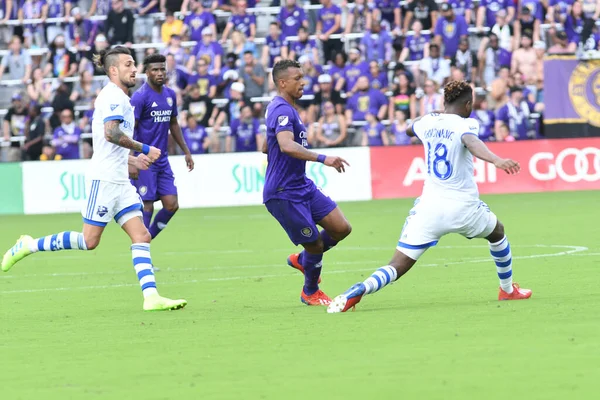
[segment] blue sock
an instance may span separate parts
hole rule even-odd
[[[323,240],[324,246],[324,252],[326,252],[334,247],[339,243],[335,240],[330,237],[330,236],[325,230],[321,230],[320,233],[321,239]],[[299,260],[300,265],[304,266],[303,262],[305,251],[302,251],[299,256],[298,262]]]
[[[143,215],[143,222],[147,229],[149,229],[151,225],[152,215],[153,215],[153,211],[148,211],[144,210],[142,211]]]
[[[136,243],[131,246],[133,262],[134,266],[142,291],[144,297],[148,297],[150,295],[158,294],[156,286],[155,277],[153,272],[150,251],[150,243]]]
[[[512,256],[509,242],[505,235],[504,238],[498,242],[494,243],[489,242],[490,252],[497,267],[497,272],[502,290],[508,293],[512,293],[513,289],[512,284]]]
[[[153,239],[165,228],[172,217],[175,214],[163,208],[157,214],[154,219],[154,220],[149,228],[149,231]]]
[[[33,253],[40,251],[45,251],[76,250],[88,250],[82,233],[69,231],[43,237],[34,240],[29,250]]]
[[[380,268],[373,273],[370,277],[366,279],[363,283],[366,289],[365,294],[370,294],[376,292],[397,279],[397,272],[395,268],[389,265]]]
[[[305,275],[305,283],[303,289],[305,294],[310,295],[314,293],[319,289],[318,284],[318,280],[321,273],[322,262],[323,254],[317,254],[305,253],[302,266],[303,264]]]

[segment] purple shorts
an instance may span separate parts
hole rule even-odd
[[[334,210],[338,206],[334,201],[319,190],[315,189],[307,201],[298,202],[281,199],[272,199],[267,201],[265,205],[268,210],[281,225],[288,235],[290,239],[296,246],[300,244],[313,242],[317,240],[319,236],[319,230],[316,225]]]
[[[177,195],[177,189],[174,183],[174,175],[169,163],[166,159],[165,161],[151,165],[148,170],[140,170],[139,175],[137,180],[131,180],[133,186],[135,186],[143,201],[156,201],[160,199],[160,197],[168,195]]]

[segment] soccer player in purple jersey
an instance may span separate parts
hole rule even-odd
[[[267,137],[262,150],[267,153],[268,159],[263,196],[263,200],[267,209],[282,226],[293,243],[304,247],[304,251],[298,254],[292,254],[288,259],[288,264],[302,272],[305,277],[305,283],[301,293],[301,301],[308,305],[328,305],[332,300],[319,289],[320,278],[323,254],[350,234],[351,226],[335,202],[320,191],[305,173],[306,161],[320,162],[341,172],[345,172],[346,161],[339,157],[322,155],[308,150],[307,130],[300,118],[296,108],[296,101],[303,97],[304,77],[300,64],[292,60],[284,60],[275,64],[272,71],[274,81],[278,94],[267,107],[265,116],[267,129]],[[319,232],[317,225],[325,228]]]
[[[153,239],[165,228],[170,220],[178,209],[177,190],[174,183],[174,176],[167,156],[169,130],[174,140],[184,153],[187,166],[190,172],[194,167],[194,162],[190,151],[183,137],[182,132],[177,120],[177,110],[176,95],[173,90],[165,86],[167,72],[165,55],[153,54],[144,59],[144,67],[147,78],[147,82],[134,93],[131,99],[131,104],[134,108],[136,124],[134,136],[137,140],[142,140],[161,150],[161,157],[153,163],[148,170],[140,171],[137,178],[132,180],[132,184],[136,187],[144,203],[143,214],[143,220]],[[163,207],[157,214],[151,224],[155,201],[161,200]]]

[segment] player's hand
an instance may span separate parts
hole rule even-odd
[[[349,166],[350,165],[347,161],[340,157],[334,156],[327,156],[324,163],[327,166],[335,168],[339,173],[341,173],[345,172],[345,165]]]
[[[507,174],[513,175],[519,173],[520,169],[520,164],[517,162],[510,159],[499,159],[493,164],[497,167],[496,168],[504,170]]]
[[[136,158],[134,167],[139,170],[147,170],[152,162],[151,161],[149,157],[143,154],[139,154]]]
[[[153,146],[150,146],[150,150],[148,154],[149,155],[147,155],[151,162],[155,162],[160,156],[161,154],[161,150]]]
[[[194,163],[193,158],[191,154],[186,154],[185,157],[186,164],[190,173],[194,168]]]
[[[139,176],[139,170],[136,166],[130,165],[128,165],[129,178],[135,180],[137,180]]]

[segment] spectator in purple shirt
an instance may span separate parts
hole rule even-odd
[[[316,62],[319,60],[317,43],[314,39],[310,39],[308,31],[305,27],[300,27],[298,31],[298,40],[294,41],[290,41],[286,39],[285,43],[284,58],[288,58],[296,60],[305,55],[311,59],[311,61]]]
[[[374,60],[369,62],[369,71],[367,75],[369,79],[371,88],[382,91],[384,94],[388,89],[389,84],[387,74],[387,70],[381,71],[380,63]]]
[[[349,96],[352,94],[355,85],[360,76],[366,76],[369,69],[368,63],[361,60],[361,53],[356,47],[349,50],[349,61],[344,70],[343,77],[339,79],[336,85],[336,90],[340,91],[345,90]]]
[[[192,53],[193,54],[188,64],[188,69],[192,70],[195,62],[202,56],[208,56],[210,59],[208,72],[214,75],[220,75],[221,71],[222,63],[223,50],[220,44],[213,39],[213,33],[211,27],[205,27],[202,33],[202,41],[198,42]]]
[[[19,20],[28,19],[39,19],[46,20],[48,13],[48,5],[45,0],[24,0],[18,10],[18,14]],[[23,24],[23,33],[25,41],[25,47],[29,48],[32,46],[45,47],[46,43],[45,36],[45,28],[43,23],[39,23],[35,24]]]
[[[232,152],[233,150],[232,145],[235,139],[235,152],[251,152],[260,151],[262,146],[262,137],[260,133],[260,123],[258,119],[253,117],[252,108],[248,105],[244,105],[241,109],[241,114],[239,119],[234,119],[231,123],[229,135],[226,138],[226,152]]]
[[[79,159],[79,142],[82,131],[75,123],[73,119],[73,113],[71,109],[66,109],[61,112],[60,117],[61,125],[54,130],[53,137],[51,143],[55,150],[56,155],[55,159]]]
[[[371,29],[371,24],[372,20],[371,15],[371,7],[367,4],[366,0],[355,0],[355,3],[347,3],[347,18],[345,24],[344,35],[357,32],[364,32]]]
[[[408,125],[406,121],[406,114],[401,110],[396,110],[394,113],[394,119],[390,125],[390,128],[389,128],[392,140],[392,144],[399,146],[408,145],[415,143],[419,140],[418,139],[409,137],[406,132]]]
[[[432,37],[428,34],[422,34],[422,23],[418,20],[413,23],[412,28],[413,33],[409,34],[406,38],[404,46],[399,58],[399,62],[403,63],[407,60],[412,61],[417,61],[429,56],[429,43]]]
[[[577,49],[578,45],[581,41],[581,37],[585,23],[581,2],[577,1],[572,4],[571,12],[567,17],[564,26],[565,31],[567,35],[569,43],[569,48],[573,53]]]
[[[265,44],[263,47],[261,61],[262,65],[268,68],[272,68],[275,63],[280,59],[281,59],[284,45],[284,41],[281,35],[281,31],[278,22],[272,22],[269,26],[269,33],[265,40]]]
[[[535,138],[535,131],[529,120],[531,110],[529,103],[523,99],[523,89],[520,87],[512,87],[510,90],[510,98],[508,102],[497,111],[496,117],[495,128],[498,141],[507,140],[503,137],[499,137],[502,123],[507,126],[510,134],[513,138],[518,140],[531,139]]]
[[[72,9],[71,13],[74,19],[73,22],[68,23],[66,29],[68,34],[67,36],[71,45],[81,50],[85,50],[92,46],[96,35],[101,31],[98,22],[83,18],[83,14],[78,6]]]
[[[47,11],[46,16],[49,18],[64,18],[71,15],[72,3],[75,2],[68,0],[45,0],[47,7]],[[64,28],[62,22],[55,22],[51,23],[46,23],[46,38],[48,43],[52,42],[54,38],[60,34],[64,34]]]
[[[367,124],[362,128],[363,134],[362,142],[362,146],[385,146],[389,145],[389,139],[385,127],[371,112],[367,112],[365,117]]]
[[[465,80],[472,82],[479,81],[478,69],[479,65],[476,52],[469,49],[469,38],[461,38],[458,49],[451,59],[451,67],[461,70]]]
[[[458,15],[463,16],[469,25],[473,19],[472,0],[447,0],[447,3],[451,5],[454,10],[455,14]]]
[[[479,123],[479,128],[480,126],[478,137],[483,141],[495,141],[496,139],[494,131],[496,117],[493,111],[488,109],[488,104],[485,96],[477,96],[474,103],[471,118],[476,119]]]
[[[375,6],[372,11],[374,19],[379,21],[384,29],[390,32],[394,32],[395,37],[400,32],[401,26],[401,8],[399,0],[375,0]]]
[[[179,65],[186,65],[189,59],[189,55],[187,51],[182,47],[181,42],[181,36],[176,34],[172,34],[169,42],[165,48],[161,50],[160,54],[165,55],[170,54],[175,58],[176,63]]]
[[[198,58],[196,72],[188,77],[188,86],[198,86],[199,88],[200,96],[207,96],[211,99],[215,97],[216,93],[216,81],[214,77],[208,73],[209,67],[208,55],[204,55]]]
[[[186,16],[184,20],[184,34],[192,41],[198,41],[202,40],[202,32],[207,27],[211,28],[213,38],[217,38],[216,21],[214,16],[208,9],[204,8],[202,2],[192,0],[191,3],[192,13]]]
[[[300,27],[308,28],[308,21],[304,10],[296,5],[296,0],[285,0],[285,7],[282,7],[278,17],[282,31],[282,38],[284,39],[289,36],[296,36]]]
[[[331,75],[334,88],[337,87],[337,83],[342,77],[343,79],[344,72],[346,65],[347,57],[344,52],[337,52],[332,63],[330,63],[329,75]]]
[[[341,33],[341,9],[332,3],[332,0],[320,0],[323,7],[319,9],[316,29],[317,37],[322,43],[325,62],[331,61],[333,58],[335,53],[341,49],[342,45],[340,39],[334,39],[330,38],[331,35]]]
[[[386,65],[392,60],[392,38],[387,30],[382,30],[379,21],[373,20],[371,24],[371,31],[367,30],[361,40],[360,48],[365,56],[366,61],[377,61],[379,64]]]
[[[564,24],[574,2],[574,0],[550,0],[548,13],[549,21],[555,23]]]
[[[365,121],[367,113],[370,113],[382,120],[385,118],[386,113],[388,110],[388,99],[384,94],[377,90],[369,87],[369,79],[365,76],[360,76],[356,85],[357,91],[348,101],[345,113],[347,122],[349,125],[356,121]]]
[[[227,39],[232,30],[237,30],[243,33],[250,41],[254,41],[256,33],[256,17],[253,15],[247,14],[247,0],[238,0],[234,13],[230,17],[228,22],[223,32],[221,42],[224,43]]]
[[[188,114],[186,118],[187,124],[186,126],[182,128],[182,133],[184,138],[187,145],[190,150],[191,154],[205,154],[210,145],[210,139],[205,127],[199,125],[195,118],[193,114]]]
[[[441,17],[437,20],[435,28],[435,39],[438,45],[443,46],[444,49],[443,54],[445,58],[451,58],[456,52],[459,46],[460,39],[464,38],[468,38],[468,26],[464,18],[459,15],[455,15],[453,8],[447,3],[442,3],[441,8]]]
[[[479,6],[477,12],[477,19],[476,26],[481,29],[484,25],[490,27],[494,26],[496,23],[496,13],[501,10],[507,10],[507,23],[511,24],[514,19],[515,13],[514,0],[480,0]]]
[[[489,41],[486,37],[482,41],[478,52],[479,66],[482,84],[486,87],[491,85],[498,75],[502,67],[510,67],[512,58],[511,53],[499,46],[499,37],[495,34],[491,33],[489,36]]]

